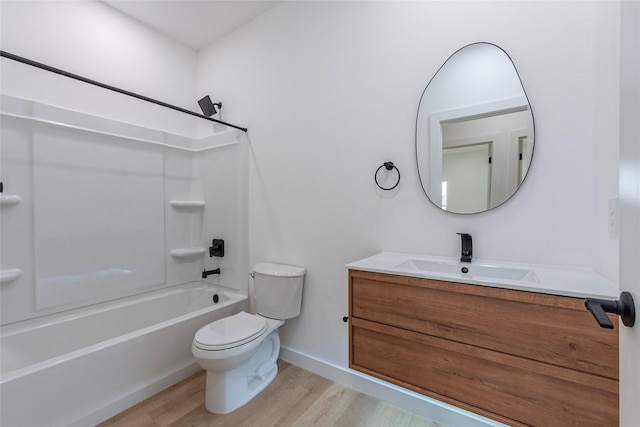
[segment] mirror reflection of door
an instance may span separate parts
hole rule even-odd
[[[519,186],[523,181],[528,171],[528,167],[531,161],[531,148],[528,142],[526,135],[521,135],[517,137],[518,139],[518,153],[519,157],[518,168],[518,175],[517,186]]]
[[[531,151],[527,141],[527,131],[528,109],[517,111],[500,111],[475,117],[463,117],[441,122],[442,144],[442,181],[446,183],[446,198],[444,192],[442,208],[451,212],[462,213],[481,212],[499,205],[515,192],[526,174],[530,159]]]
[[[443,180],[442,209],[462,213],[467,213],[483,211],[489,208],[491,188],[491,165],[490,161],[493,141],[490,141],[471,145],[443,148],[442,155],[442,172]]]

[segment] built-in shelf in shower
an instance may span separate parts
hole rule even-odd
[[[172,207],[179,208],[197,208],[204,207],[207,203],[203,200],[170,200],[170,204]]]
[[[21,198],[19,196],[10,194],[3,194],[1,195],[0,196],[0,205],[4,206],[7,205],[15,205],[20,203],[21,202]]]
[[[187,248],[175,249],[170,251],[171,256],[178,258],[191,258],[196,257],[202,255],[206,252],[206,249],[202,247],[196,247],[192,248]]]
[[[21,276],[22,272],[20,269],[15,268],[13,269],[4,269],[0,270],[0,283],[10,282],[15,280]]]

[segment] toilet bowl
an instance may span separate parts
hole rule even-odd
[[[209,324],[199,330],[194,337],[192,352],[201,367],[207,371],[205,405],[207,411],[219,414],[226,414],[245,404],[266,387],[277,374],[277,360],[279,355],[280,341],[277,329],[285,321],[265,318],[261,316],[242,312],[235,315],[224,318]]]
[[[243,312],[213,322],[199,329],[193,339],[192,352],[196,360],[203,369],[207,371],[206,378],[205,407],[210,413],[227,414],[244,405],[264,389],[277,376],[277,363],[280,347],[278,329],[286,319],[298,316],[300,312],[303,278],[306,271],[302,268],[269,263],[258,263],[254,268],[254,285],[257,315]]]

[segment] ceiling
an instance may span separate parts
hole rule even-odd
[[[190,47],[195,50],[199,50],[253,19],[279,3],[280,1],[210,0],[103,0],[103,2],[146,25]]]

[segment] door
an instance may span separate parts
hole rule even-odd
[[[488,142],[466,146],[443,148],[442,153],[443,209],[459,213],[469,213],[483,211],[489,208],[490,197],[491,167],[490,163],[492,142]]]
[[[625,1],[621,3],[621,83],[620,98],[620,186],[619,190],[620,202],[620,291],[630,291],[634,299],[637,312],[640,307],[640,276],[636,268],[640,241],[640,124],[638,120],[640,116],[640,2]],[[636,318],[636,324],[632,328],[621,326],[619,331],[620,337],[620,426],[625,427],[636,427],[640,425],[640,320]]]

